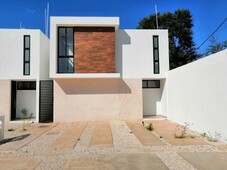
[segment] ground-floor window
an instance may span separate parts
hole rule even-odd
[[[160,80],[143,80],[142,83],[142,88],[160,88]]]

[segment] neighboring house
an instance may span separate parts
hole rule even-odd
[[[50,77],[54,83],[54,121],[58,122],[87,121],[118,119],[126,120],[129,119],[141,119],[145,115],[165,114],[167,107],[166,83],[165,85],[166,74],[169,70],[168,30],[123,30],[119,29],[119,17],[51,17],[50,24]]]
[[[5,115],[6,122],[11,121],[17,120],[21,118],[21,109],[25,108],[28,109],[29,116],[31,116],[37,122],[43,117],[40,117],[41,109],[46,109],[45,106],[41,108],[40,103],[41,89],[40,84],[45,84],[45,80],[49,80],[49,41],[47,37],[39,30],[21,29],[0,29],[0,60],[1,58],[0,67],[0,113]]]

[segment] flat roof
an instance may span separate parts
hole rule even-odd
[[[115,29],[118,29],[119,25],[119,17],[73,17],[67,16],[58,17],[52,16],[51,18],[50,16],[50,21],[51,25],[62,26],[82,26],[86,27],[86,26],[90,27],[94,26],[95,27],[99,26],[102,27],[115,27]]]

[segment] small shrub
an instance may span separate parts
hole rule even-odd
[[[150,131],[154,131],[152,130],[154,129],[152,123],[150,123],[147,127],[146,125],[146,129]]]
[[[13,128],[9,128],[8,131],[14,131],[14,129]]]
[[[25,122],[26,124],[25,119],[26,117],[27,119],[28,113],[28,109],[24,108],[22,109],[21,110],[22,118],[24,119],[22,127],[22,130],[26,130],[25,127]]]
[[[205,133],[204,137],[206,137],[208,141],[213,142],[218,142],[220,140],[221,136],[221,134],[217,132],[216,131],[214,137],[212,137],[212,136],[208,131],[208,136],[205,132],[204,135]]]

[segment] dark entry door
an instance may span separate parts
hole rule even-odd
[[[45,81],[40,81],[40,105],[39,122],[42,123],[53,122],[53,81],[51,80],[43,80]]]
[[[15,120],[16,118],[16,96],[17,90],[16,81],[12,81],[11,84],[11,120]]]

